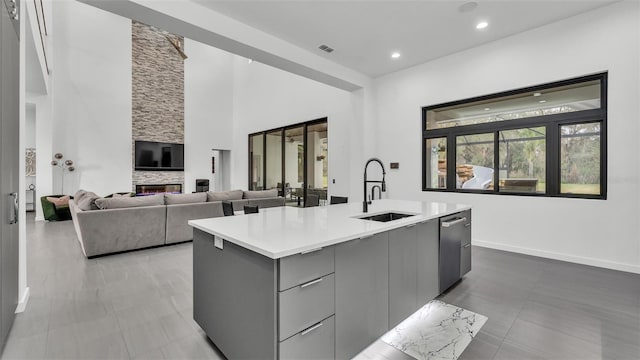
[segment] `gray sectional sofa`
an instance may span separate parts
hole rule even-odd
[[[286,199],[277,196],[277,190],[255,191],[236,190],[224,192],[216,192],[185,194],[162,194],[137,197],[124,197],[102,198],[93,193],[80,190],[69,203],[73,222],[83,253],[89,257],[193,240],[193,229],[187,224],[189,220],[223,216],[222,201],[231,201],[235,210],[242,210],[244,205],[256,205],[261,208],[284,206]]]

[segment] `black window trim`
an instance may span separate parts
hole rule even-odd
[[[278,131],[283,139],[287,130],[302,127],[303,129],[303,147],[306,155],[308,141],[307,136],[307,130],[309,126],[326,123],[328,127],[328,116],[320,118],[265,130],[248,134],[248,189],[252,190],[252,165],[251,140],[253,136],[261,136],[263,141],[263,160],[262,189],[266,188],[267,166],[267,157],[266,134]],[[286,171],[285,166],[285,145],[283,140],[281,147],[281,162],[282,164],[281,175],[282,181],[279,189],[283,194],[285,190],[285,175]],[[308,178],[307,177],[307,156],[304,156],[303,163],[303,184],[306,184],[303,188],[303,198],[306,198]]]
[[[482,96],[439,104],[422,107],[422,191],[449,192],[516,196],[551,197],[607,200],[607,92],[608,72],[603,72],[570,79]],[[526,118],[427,130],[427,111],[434,109],[499,98],[524,93],[539,91],[562,86],[586,82],[595,80],[600,80],[601,108],[564,113],[531,117]],[[545,193],[517,192],[499,192],[498,174],[495,170],[499,167],[498,135],[501,131],[543,126],[546,130],[546,186]],[[582,194],[564,194],[560,192],[560,144],[561,140],[560,127],[565,125],[595,123],[600,122],[600,195]],[[455,176],[448,176],[456,172],[456,137],[484,133],[494,133],[494,190],[466,189],[456,189]],[[426,162],[426,139],[445,138],[447,143],[447,165],[445,189],[427,187]]]

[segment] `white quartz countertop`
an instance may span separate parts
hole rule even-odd
[[[362,212],[362,202],[305,208],[283,206],[273,208],[259,209],[261,213],[194,220],[187,222],[193,227],[270,258],[276,259],[310,250],[364,237],[409,225],[445,216],[472,208],[468,205],[445,203],[383,199],[373,201],[367,214]],[[386,212],[394,212],[416,215],[388,222],[380,222],[360,219],[356,217],[374,215]]]

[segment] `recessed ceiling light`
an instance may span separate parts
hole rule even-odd
[[[536,92],[532,94],[534,95],[532,96],[537,97],[542,95],[540,92]]]
[[[490,108],[488,107],[483,109],[486,111],[490,110]]]
[[[402,55],[398,52],[394,52],[391,54],[391,58],[392,58],[396,59],[400,57]]]
[[[546,103],[546,100],[540,100],[539,103]]]
[[[479,22],[476,26],[476,29],[483,29],[487,27],[488,27],[489,23],[485,21],[483,21]]]

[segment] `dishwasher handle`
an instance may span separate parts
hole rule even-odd
[[[447,228],[453,226],[457,224],[462,223],[467,221],[467,218],[465,217],[450,221],[445,221],[441,223],[441,226]]]

